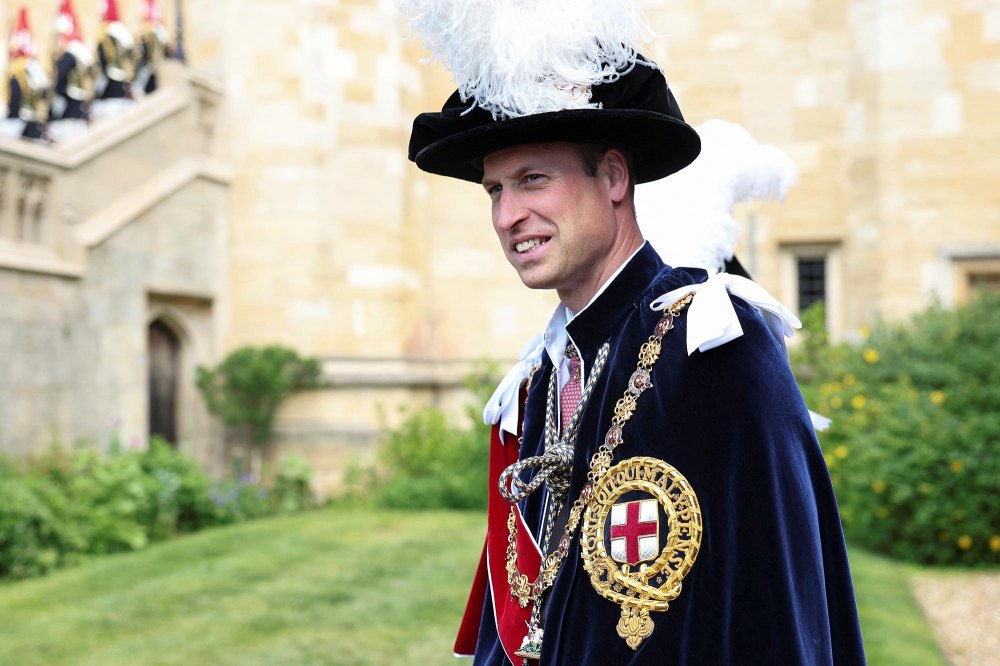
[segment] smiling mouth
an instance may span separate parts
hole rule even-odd
[[[520,242],[515,245],[515,251],[518,253],[524,253],[547,242],[547,239],[538,238],[535,238]]]

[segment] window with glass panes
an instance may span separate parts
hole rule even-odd
[[[796,259],[798,290],[798,306],[800,313],[816,302],[826,300],[826,257],[800,257]]]

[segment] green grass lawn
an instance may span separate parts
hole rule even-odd
[[[476,513],[408,513],[330,509],[214,530],[155,546],[143,552],[102,558],[46,578],[0,585],[0,665],[45,666],[324,664],[346,666],[457,663],[451,655],[452,642],[482,542],[484,517]],[[935,644],[906,586],[903,566],[855,550],[852,555],[870,664],[943,664]]]
[[[912,595],[906,581],[906,566],[892,560],[857,549],[851,549],[850,558],[864,641],[869,664],[873,666],[947,666],[922,613]]]

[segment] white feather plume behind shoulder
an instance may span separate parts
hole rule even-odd
[[[473,100],[496,118],[515,117],[565,109],[596,107],[590,100],[590,86],[614,80],[635,66],[640,44],[653,36],[637,0],[395,0],[414,31],[421,37],[433,56],[453,73],[463,100]]]
[[[733,204],[753,199],[782,199],[797,177],[796,165],[787,154],[774,146],[760,144],[740,125],[720,120],[709,120],[696,127],[702,142],[702,152],[690,166],[666,178],[636,187],[636,203],[639,225],[645,237],[668,265],[706,268],[711,273],[719,272],[726,261],[733,256],[741,229],[732,216]]]

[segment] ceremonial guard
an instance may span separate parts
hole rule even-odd
[[[77,17],[70,0],[62,0],[55,22],[56,49],[55,54],[55,83],[50,115],[50,126],[54,140],[58,142],[75,137],[86,131],[90,110],[93,58],[91,50],[84,44]]]
[[[31,35],[28,19],[27,9],[22,7],[19,12],[16,24],[12,31],[9,43],[9,55],[7,79],[7,116],[0,125],[0,136],[17,137],[40,140],[47,140],[46,125],[46,106],[51,80],[35,57],[36,47]]]
[[[95,86],[94,117],[98,119],[117,114],[129,105],[132,98],[131,88],[132,74],[132,53],[134,46],[134,39],[128,28],[120,21],[117,7],[116,0],[102,0],[103,10],[103,20],[97,46],[97,62],[99,69]]]
[[[400,0],[400,5],[433,54],[453,72],[459,85],[440,111],[420,114],[413,123],[408,156],[425,171],[482,186],[502,250],[527,287],[554,290],[561,301],[545,329],[501,382],[483,413],[492,430],[487,539],[454,651],[473,656],[475,666],[537,663],[562,666],[716,666],[728,664],[864,664],[864,656],[844,540],[830,480],[810,419],[787,362],[782,343],[799,321],[764,290],[744,277],[667,266],[642,236],[635,217],[633,185],[664,178],[688,166],[699,155],[700,137],[686,122],[659,66],[638,52],[648,27],[635,0],[464,3],[445,0]]]
[[[157,70],[166,53],[168,42],[168,33],[163,23],[158,5],[157,0],[146,0],[144,26],[138,44],[138,53],[135,79],[133,83],[133,89],[138,90],[145,94],[149,94],[155,91],[158,86]]]

